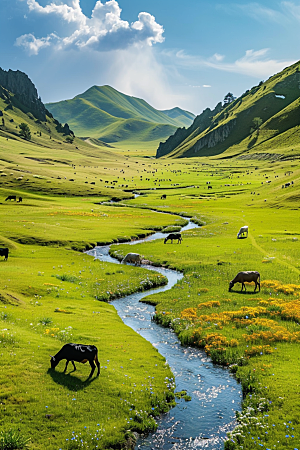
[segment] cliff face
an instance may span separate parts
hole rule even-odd
[[[226,140],[235,126],[236,124],[236,119],[234,119],[229,122],[213,130],[197,141],[197,142],[191,149],[196,155],[203,147],[212,148]]]
[[[213,117],[220,112],[222,108],[222,104],[219,102],[213,111],[209,108],[205,109],[200,115],[196,116],[192,125],[188,128],[180,128],[176,130],[175,134],[171,136],[163,143],[161,142],[157,150],[156,158],[158,158],[165,155],[170,153],[179,145],[194,134],[200,134],[206,129],[211,126]]]
[[[12,93],[18,102],[18,107],[25,112],[30,112],[38,119],[42,121],[46,121],[46,114],[49,115],[47,110],[41,100],[38,96],[37,90],[32,82],[26,74],[18,70],[14,71],[10,70],[6,71],[0,68],[0,86],[4,87],[8,91]],[[13,102],[12,98],[11,100],[7,99],[8,103]]]

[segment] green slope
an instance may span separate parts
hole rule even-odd
[[[300,89],[300,66],[298,62],[260,84],[247,91],[233,102],[225,107],[219,104],[214,111],[206,110],[199,116],[197,116],[193,124],[187,130],[180,129],[164,143],[160,144],[157,153],[157,157],[168,155],[174,157],[199,156],[208,156],[219,155],[225,152],[231,155],[236,151],[248,153],[253,151],[258,152],[260,145],[264,144],[264,150],[268,145],[271,150],[274,144],[273,139],[288,130],[300,125],[299,105]],[[262,124],[257,131],[253,131],[253,119],[257,117],[261,118]]]
[[[67,122],[77,135],[82,136],[88,136],[100,139],[106,142],[136,141],[153,140],[158,141],[166,138],[175,131],[178,126],[185,126],[191,124],[194,117],[192,113],[176,108],[173,110],[164,112],[157,110],[151,106],[144,100],[126,95],[121,93],[109,86],[93,86],[85,92],[77,96],[72,99],[54,103],[50,103],[46,105],[50,112],[62,122]]]

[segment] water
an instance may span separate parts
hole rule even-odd
[[[154,449],[171,450],[203,449],[214,450],[223,450],[227,431],[232,430],[236,424],[235,419],[235,411],[241,409],[241,388],[232,375],[225,368],[211,364],[204,351],[188,347],[183,347],[173,331],[155,324],[152,320],[155,308],[150,305],[141,302],[141,300],[149,295],[171,289],[183,275],[173,270],[148,266],[142,266],[148,269],[157,271],[168,277],[168,284],[162,287],[124,297],[113,302],[116,309],[123,322],[151,342],[166,359],[175,377],[176,385],[176,391],[186,390],[192,399],[189,403],[182,399],[177,401],[177,406],[160,418],[158,430],[154,433],[139,439],[136,446],[136,450],[150,450]],[[109,255],[109,246],[100,246],[87,252],[102,261],[120,263]],[[166,234],[156,233],[146,238],[127,244],[132,245],[141,242],[164,238]],[[185,231],[197,227],[192,222],[181,230]]]

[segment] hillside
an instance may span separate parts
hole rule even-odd
[[[93,86],[85,92],[77,96],[72,99],[54,103],[49,103],[46,105],[50,112],[62,122],[67,122],[78,136],[87,136],[101,140],[107,143],[130,141],[137,141],[141,142],[150,141],[158,141],[166,138],[171,134],[180,126],[190,125],[194,117],[193,114],[178,108],[168,111],[161,111],[157,110],[151,106],[144,100],[126,95],[121,93],[109,86]]]
[[[242,155],[264,152],[275,152],[280,153],[278,147],[282,146],[286,148],[295,146],[297,142],[295,138],[300,125],[299,105],[300,101],[300,64],[298,63],[286,68],[281,72],[271,77],[265,82],[261,82],[227,105],[218,104],[213,111],[208,108],[196,117],[192,125],[188,128],[180,128],[164,142],[160,144],[157,150],[157,158],[168,155],[174,157],[208,156],[221,155],[225,156]],[[258,128],[252,120],[256,118],[260,118]]]

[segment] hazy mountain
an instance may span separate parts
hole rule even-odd
[[[242,95],[227,105],[218,104],[214,110],[206,109],[197,117],[189,128],[180,128],[164,142],[160,144],[157,150],[157,157],[168,155],[173,157],[200,156],[216,155],[226,152],[226,155],[245,155],[257,152],[273,152],[280,147],[292,147],[297,135],[296,130],[300,124],[300,63],[298,62],[248,90]]]
[[[82,94],[78,95],[72,99],[53,103],[49,103],[46,105],[50,112],[62,122],[68,122],[71,128],[75,131],[76,135],[93,137],[109,143],[113,142],[128,141],[132,140],[137,141],[146,141],[166,139],[171,134],[180,126],[191,124],[194,118],[193,114],[178,108],[168,111],[161,111],[157,110],[141,99],[123,94],[109,86],[93,86]]]

